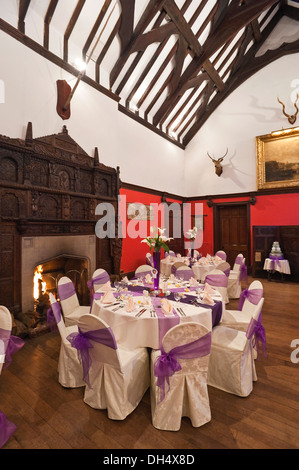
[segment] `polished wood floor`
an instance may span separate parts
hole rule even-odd
[[[299,364],[291,361],[291,341],[299,337],[299,284],[272,282],[263,279],[265,301],[263,312],[263,322],[267,336],[267,357],[262,356],[256,362],[258,380],[254,385],[254,390],[249,397],[241,398],[210,387],[209,391],[212,420],[201,428],[193,428],[188,418],[183,418],[180,431],[176,432],[159,431],[151,425],[150,395],[148,391],[137,409],[125,421],[113,421],[108,419],[106,411],[93,409],[83,403],[83,388],[75,389],[65,389],[57,383],[57,363],[61,338],[55,333],[48,333],[32,339],[27,339],[24,347],[16,354],[10,367],[2,372],[0,379],[0,409],[18,426],[15,434],[2,449],[171,449],[299,449]],[[227,307],[236,308],[237,302],[233,301]]]

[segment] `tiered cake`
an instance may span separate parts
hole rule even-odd
[[[273,242],[272,248],[270,254],[270,256],[281,256],[279,257],[283,256],[283,253],[281,251],[280,246],[278,241],[274,241],[276,242]]]

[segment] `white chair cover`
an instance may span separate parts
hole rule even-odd
[[[233,270],[230,271],[230,274],[228,280],[228,297],[231,299],[236,299],[240,298],[241,291],[242,289],[241,285],[241,281],[239,277],[241,264],[245,263],[245,259],[243,255],[244,254],[239,253],[236,258],[234,263]]]
[[[151,253],[149,251],[146,255],[146,263],[150,266],[154,267],[153,261],[153,257]]]
[[[12,318],[10,313],[8,309],[4,306],[0,306],[0,330],[2,330],[6,332],[11,332],[12,328]],[[5,354],[7,347],[8,341],[11,333],[7,333],[7,341],[1,338],[1,335],[0,338],[0,375],[2,370],[5,360]]]
[[[253,381],[257,380],[254,358],[255,358],[255,352],[252,339],[247,338],[246,332],[236,330],[227,326],[218,325],[212,331],[212,341],[211,350],[208,373],[208,385],[239,396],[246,397],[253,391]],[[261,306],[257,305],[252,317],[256,322],[259,318]]]
[[[228,303],[229,301],[227,291],[227,287],[228,279],[224,272],[220,270],[216,269],[214,269],[208,273],[205,278],[205,283],[207,283],[221,294],[224,304]],[[219,282],[220,278],[222,280]]]
[[[76,350],[74,350],[68,340],[66,339],[69,334],[74,332],[78,332],[78,326],[74,325],[66,327],[61,312],[59,304],[51,292],[49,295],[53,313],[61,339],[61,343],[58,364],[58,381],[63,387],[70,388],[85,386],[85,383],[82,378],[83,373],[82,370],[82,366],[79,361]]]
[[[95,292],[101,289],[102,286],[108,282],[110,282],[110,277],[107,271],[101,268],[100,268],[96,270],[95,270],[92,276],[92,283],[94,292]]]
[[[249,297],[245,299],[244,303],[241,310],[224,310],[221,321],[221,325],[225,326],[242,331],[246,331],[249,324],[252,316],[256,310],[258,304],[262,310],[263,298],[263,286],[261,282],[255,279],[250,285],[247,290],[257,294],[256,296],[257,302],[253,303]]]
[[[223,262],[218,265],[217,264],[217,269],[222,271],[227,275],[225,276],[229,277],[230,271],[231,271],[229,263],[225,261],[226,262]]]
[[[80,306],[76,291],[74,285],[68,277],[64,276],[59,279],[58,284],[58,294],[62,310],[64,316],[65,326],[77,325],[80,316],[90,311],[90,306]]]
[[[180,277],[184,279],[183,280],[187,281],[191,280],[189,279],[194,276],[193,270],[189,266],[183,265],[180,266],[176,268],[174,273],[175,277],[179,279]],[[177,264],[176,262],[175,264]]]
[[[154,373],[155,365],[161,354],[161,350],[152,350],[151,357],[151,403],[152,423],[154,427],[163,430],[176,431],[180,429],[181,425],[181,418],[184,416],[189,417],[193,426],[198,427],[203,425],[211,420],[211,415],[207,385],[207,375],[209,359],[209,353],[200,357],[195,357],[188,359],[178,359],[181,369],[175,372],[169,379],[169,388],[167,383],[165,389],[165,396],[161,402],[161,391],[157,384],[157,379]],[[211,334],[209,330],[204,326],[198,323],[189,322],[180,324],[170,329],[165,335],[162,341],[162,347],[165,353],[169,353],[174,348],[185,345]],[[210,342],[208,349],[210,351]]]
[[[79,329],[83,333],[93,332],[102,329],[107,329],[111,338],[115,345],[116,349],[92,340],[89,340],[93,347],[89,349],[89,356],[91,361],[91,365],[88,373],[90,387],[86,384],[84,396],[84,402],[93,408],[98,409],[107,409],[109,418],[116,420],[123,420],[137,407],[150,384],[149,361],[148,353],[146,348],[140,348],[128,351],[118,348],[112,331],[105,322],[98,317],[92,314],[88,314],[81,317],[79,321]]]
[[[154,268],[148,265],[140,265],[135,271],[135,277],[137,278],[144,277],[148,274],[152,275],[152,272]]]
[[[216,256],[217,256],[223,260],[224,261],[228,260],[227,259],[227,256],[225,252],[222,250],[220,250],[216,252],[215,255]]]

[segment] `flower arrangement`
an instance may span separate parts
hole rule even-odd
[[[194,226],[193,229],[188,230],[185,235],[186,235],[187,238],[190,238],[191,241],[194,241],[196,239],[197,233],[198,230],[196,226]]]
[[[149,249],[150,251],[154,250],[155,252],[159,252],[162,248],[167,252],[169,252],[169,248],[166,243],[174,238],[169,238],[164,235],[165,229],[158,228],[154,227],[150,227],[150,232],[154,235],[151,237],[147,237],[140,242],[148,243]]]

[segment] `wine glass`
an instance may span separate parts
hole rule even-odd
[[[175,301],[177,301],[177,303],[180,299],[180,295],[177,291],[176,293],[175,291],[174,296]]]

